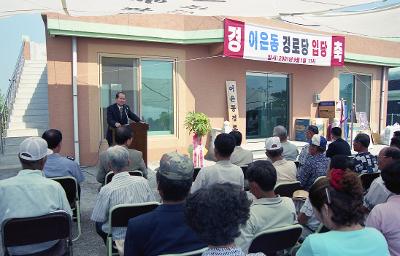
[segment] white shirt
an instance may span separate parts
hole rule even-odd
[[[240,186],[244,190],[244,177],[242,169],[238,166],[234,165],[228,160],[223,160],[219,161],[214,165],[202,168],[199,172],[195,180],[192,185],[191,189],[191,193],[193,193],[199,189],[204,187],[205,189],[211,185],[218,183],[229,183]]]
[[[385,203],[391,195],[395,195],[392,193],[385,187],[384,182],[381,176],[380,176],[377,178],[372,182],[367,194],[364,197],[364,206],[368,208],[369,210],[373,210],[371,209],[378,204]]]
[[[298,150],[297,146],[292,143],[288,141],[281,143],[283,149],[283,153],[282,154],[283,158],[287,160],[294,161],[296,160],[299,153]]]
[[[296,175],[297,171],[297,167],[293,161],[288,161],[284,159],[276,161],[272,163],[275,168],[277,173],[277,184],[288,182],[292,182],[297,181]]]
[[[253,162],[253,155],[251,151],[244,149],[240,146],[236,146],[230,158],[231,163],[238,166],[244,166],[249,164]]]
[[[295,206],[291,198],[278,196],[274,198],[264,198],[256,199],[253,203],[250,208],[250,217],[245,225],[242,226],[240,230],[242,234],[235,240],[235,244],[239,247],[245,252],[247,252],[250,246],[251,241],[254,239],[255,235],[259,233],[268,229],[288,226],[296,223],[297,222]]]

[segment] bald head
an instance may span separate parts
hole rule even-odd
[[[379,152],[378,157],[378,166],[380,170],[391,164],[395,161],[400,160],[400,149],[399,149],[395,147],[385,147]]]

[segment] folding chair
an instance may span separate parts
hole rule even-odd
[[[4,220],[1,229],[2,244],[4,255],[6,256],[10,255],[7,248],[10,247],[28,245],[46,242],[56,240],[60,240],[60,244],[54,246],[44,252],[39,252],[35,255],[49,255],[53,256],[68,255],[72,255],[73,253],[72,247],[71,224],[71,218],[69,214],[64,211],[56,211],[42,216],[22,218],[12,218]],[[62,242],[64,239],[65,243]]]
[[[247,170],[248,166],[246,165],[239,167],[241,168],[245,179],[247,179]]]
[[[66,176],[62,177],[57,177],[49,178],[59,183],[63,188],[66,194],[67,198],[68,201],[73,212],[73,219],[76,219],[78,232],[77,236],[73,238],[73,242],[74,241],[78,240],[81,234],[81,221],[80,202],[80,198],[77,180],[73,177],[69,176]]]
[[[370,187],[373,181],[380,176],[380,173],[363,173],[365,174],[360,174],[359,176],[361,180],[362,185],[364,189],[364,191],[367,191]]]
[[[199,256],[208,249],[208,247],[204,247],[206,248],[203,248],[196,250],[188,252],[183,253],[169,254],[163,254],[159,256]]]
[[[271,229],[261,232],[255,236],[250,245],[249,249],[249,253],[261,252],[269,256],[273,256],[277,255],[277,252],[285,250],[295,246],[302,232],[302,227],[299,223],[294,225],[284,227]]]
[[[200,167],[195,167],[194,169],[193,176],[193,180],[194,182],[198,174],[201,169]]]
[[[294,192],[298,190],[302,190],[302,188],[299,181],[294,181],[296,182],[281,183],[276,186],[274,190],[275,194],[279,194],[278,195],[292,198]]]
[[[121,227],[127,227],[130,219],[153,210],[161,204],[157,202],[146,202],[148,203],[128,204],[120,204],[115,206],[110,209],[109,220],[109,227],[110,233],[107,234],[107,255],[109,256],[114,255],[118,255],[118,253],[112,253],[113,240],[112,237],[112,228]]]
[[[105,184],[108,184],[112,179],[114,175],[114,172],[111,171],[107,173],[105,177]],[[132,170],[134,171],[128,171],[128,173],[132,176],[138,176],[143,177],[143,173],[141,171],[137,170]]]

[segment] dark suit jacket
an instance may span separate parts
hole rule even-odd
[[[124,255],[129,256],[140,256],[144,255],[149,256],[153,256],[163,254],[179,253],[191,251],[206,247],[207,245],[200,241],[196,233],[186,224],[184,214],[184,203],[173,205],[163,204],[159,206],[153,211],[131,219],[130,218],[125,238]]]
[[[121,117],[118,105],[114,103],[107,108],[107,120],[108,126],[112,128],[116,128],[115,123],[119,123],[122,125],[128,124],[128,118],[134,121],[135,122],[139,122],[141,121],[139,117],[131,111],[128,105],[124,105],[123,107],[123,111],[122,118]],[[111,129],[108,129],[106,138],[110,146],[112,143],[112,133]]]
[[[338,139],[330,144],[326,152],[326,156],[331,158],[332,157],[336,155],[342,155],[351,156],[351,151],[350,146],[346,141],[341,138],[338,138]]]

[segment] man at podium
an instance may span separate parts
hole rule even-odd
[[[126,97],[124,92],[118,92],[115,98],[117,102],[111,105],[107,108],[107,118],[108,128],[106,138],[109,146],[113,145],[114,143],[113,135],[114,129],[119,127],[123,125],[127,125],[130,118],[133,122],[139,122],[141,121],[139,117],[131,111],[128,105],[126,105]]]

